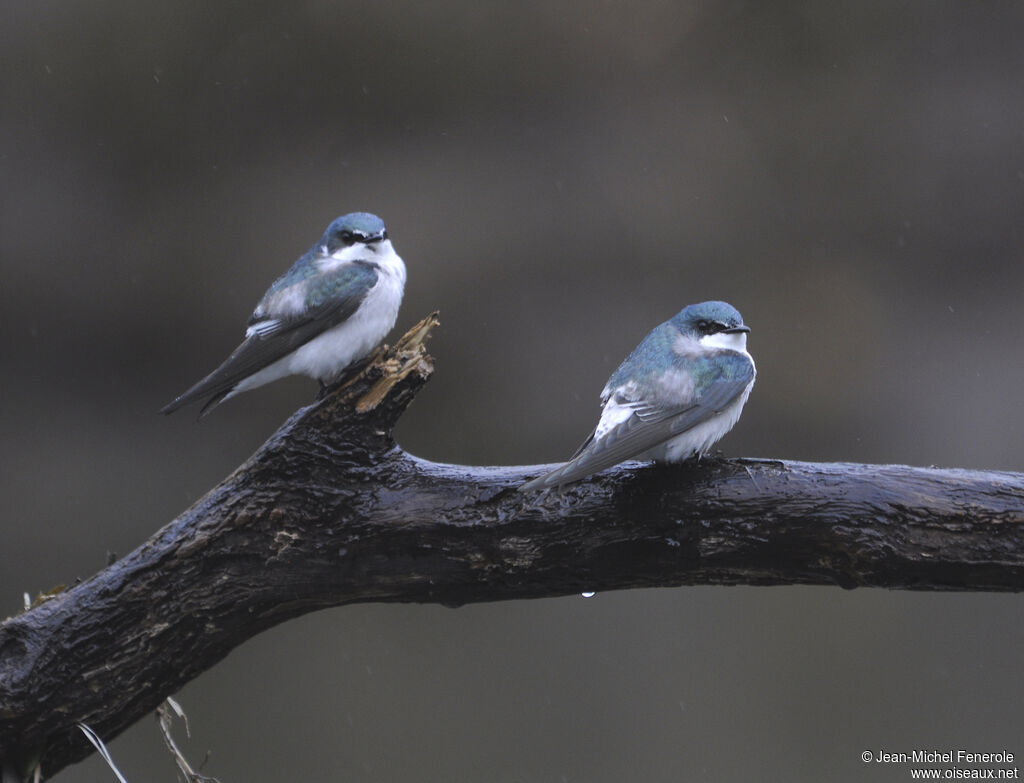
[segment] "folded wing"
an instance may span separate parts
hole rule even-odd
[[[196,400],[209,397],[200,414],[205,415],[229,394],[244,379],[284,357],[324,332],[345,321],[354,314],[378,278],[375,264],[363,262],[345,265],[318,282],[317,287],[307,299],[309,308],[300,313],[275,313],[266,307],[267,301],[262,301],[249,325],[248,336],[219,367],[162,409],[161,413],[168,414]],[[287,301],[287,288],[273,292],[278,300]]]
[[[581,446],[570,460],[560,467],[523,485],[520,490],[527,491],[553,487],[572,482],[638,456],[701,424],[728,407],[741,396],[754,376],[753,365],[748,358],[736,353],[733,360],[726,363],[721,372],[704,384],[693,400],[685,405],[666,407],[656,401],[638,399],[633,401],[617,399],[614,392],[610,395],[602,417],[602,424],[608,416],[617,422],[604,429],[600,437],[595,437],[596,430]]]

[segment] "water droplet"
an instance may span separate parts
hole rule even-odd
[[[595,596],[597,594],[594,592],[584,592],[580,595],[585,598],[590,598]]]

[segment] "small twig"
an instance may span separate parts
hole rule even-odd
[[[121,783],[127,783],[127,781],[115,764],[109,751],[100,737],[89,727],[83,723],[80,722],[76,724],[111,769]],[[41,774],[38,766],[37,768],[37,775]]]
[[[742,465],[754,487],[755,491],[759,492],[760,488],[757,483],[751,470],[748,465]]]
[[[167,697],[163,703],[155,710],[160,730],[166,746],[187,783],[220,783],[217,778],[205,776],[193,769],[176,743],[171,733],[174,715],[176,715],[184,721],[186,736],[191,737],[187,715],[181,706],[171,697]]]

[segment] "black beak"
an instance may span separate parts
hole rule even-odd
[[[740,333],[749,333],[751,330],[749,326],[742,324],[737,326],[728,328],[722,331],[727,334]]]

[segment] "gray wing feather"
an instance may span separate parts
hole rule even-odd
[[[159,413],[168,414],[198,399],[211,397],[202,410],[201,415],[207,414],[242,380],[287,355],[325,331],[349,318],[358,308],[366,294],[366,289],[362,289],[352,295],[332,298],[298,318],[280,318],[273,329],[254,334],[241,343],[219,367],[163,408]]]
[[[640,404],[631,416],[598,440],[591,434],[570,460],[560,467],[521,486],[521,492],[557,486],[575,481],[635,457],[702,423],[726,407],[741,395],[753,375],[736,379],[716,381],[694,404],[685,407],[665,410],[651,405]]]

